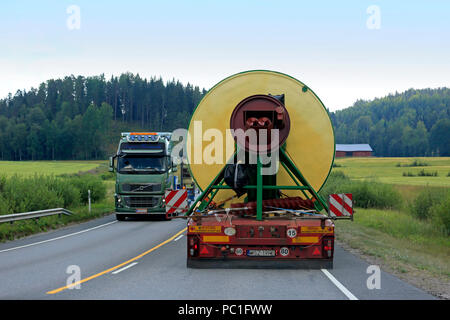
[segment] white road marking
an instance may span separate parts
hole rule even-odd
[[[117,274],[129,268],[134,266],[134,265],[138,264],[138,262],[134,262],[122,268],[112,272],[112,274]]]
[[[349,300],[358,300],[358,298],[352,294],[349,290],[336,279],[329,271],[325,269],[321,269],[321,270],[340,290],[342,292],[346,295]]]
[[[183,234],[179,235],[178,237],[173,240],[173,241],[177,241],[183,237]]]
[[[2,250],[0,250],[0,253],[9,251],[19,249],[49,242],[62,239],[65,238],[83,233],[100,228],[117,222],[117,221],[118,220],[114,221],[104,224],[91,228],[77,232],[62,236],[46,240],[33,243],[21,246],[11,248]]]

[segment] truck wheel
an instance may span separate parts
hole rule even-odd
[[[126,217],[125,215],[121,214],[116,214],[116,219],[119,221],[124,221]]]

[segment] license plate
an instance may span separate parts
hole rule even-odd
[[[275,255],[275,250],[247,250],[247,256],[260,257],[274,257]]]
[[[148,213],[147,208],[137,208],[136,211],[136,213]]]

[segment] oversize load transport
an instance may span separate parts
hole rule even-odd
[[[220,268],[332,268],[333,263],[335,232],[334,218],[352,219],[351,194],[341,194],[329,199],[333,205],[333,213],[329,209],[329,204],[318,193],[330,173],[334,159],[335,149],[334,133],[328,113],[319,98],[305,85],[292,77],[272,71],[250,71],[231,76],[213,87],[205,96],[195,110],[190,123],[187,148],[201,148],[203,153],[204,146],[195,144],[195,123],[202,123],[203,130],[213,129],[221,131],[224,135],[233,134],[236,143],[234,154],[227,154],[226,145],[222,151],[227,158],[224,163],[200,163],[189,161],[189,169],[202,194],[192,205],[186,215],[188,219],[187,248],[187,266],[199,268],[211,267]],[[257,140],[249,139],[253,130],[256,134]],[[235,132],[245,133],[244,140]],[[261,132],[269,138],[261,139]],[[274,163],[277,170],[270,170]],[[267,158],[273,161],[268,163]]]

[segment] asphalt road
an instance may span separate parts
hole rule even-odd
[[[163,221],[131,221],[117,222],[112,215],[100,219],[0,245],[0,299],[221,299],[409,299],[435,299],[431,295],[381,270],[380,289],[367,289],[367,279],[371,274],[366,273],[369,264],[339,247],[336,248],[334,270],[268,270],[186,269],[186,241],[185,232],[177,234],[187,226],[185,220]],[[79,289],[67,287],[67,279],[76,275],[76,270],[80,271],[81,282]]]

